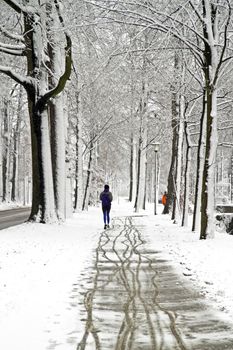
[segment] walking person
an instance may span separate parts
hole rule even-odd
[[[109,227],[110,221],[110,217],[111,203],[113,199],[112,193],[109,190],[109,185],[106,184],[104,187],[104,191],[100,193],[100,199],[102,203],[102,207],[104,223],[104,229],[110,228]]]

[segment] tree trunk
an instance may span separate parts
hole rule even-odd
[[[12,168],[12,179],[11,200],[13,201],[17,201],[18,199],[17,194],[18,172],[18,164],[19,156],[18,158],[19,152],[19,145],[20,139],[19,141],[20,134],[20,130],[22,115],[22,91],[23,87],[21,85],[20,87],[18,99],[18,102],[17,117],[15,129],[14,131],[13,158],[12,163],[13,161]]]
[[[39,20],[34,13],[31,17],[26,14],[24,18],[25,22],[25,39],[30,50],[27,50],[27,57],[28,75],[37,79],[34,86],[27,86],[29,112],[31,128],[32,165],[33,186],[31,214],[29,219],[33,221],[47,222],[54,221],[56,216],[55,212],[54,195],[51,155],[50,133],[47,106],[42,100],[45,90],[48,89],[48,81],[47,70],[42,63],[43,49],[46,45],[47,39],[44,28],[46,28],[44,14]],[[40,20],[40,24],[34,24]]]
[[[88,209],[88,205],[90,192],[90,186],[92,178],[92,174],[93,152],[93,143],[92,140],[90,144],[89,159],[88,164],[87,175],[85,187],[83,201],[82,210],[86,210]]]
[[[63,93],[60,93],[50,101],[49,105],[50,109],[51,150],[52,154],[52,159],[53,179],[56,211],[58,219],[64,221],[66,214],[66,179],[67,175],[66,173],[65,150],[66,131],[67,125],[65,118]],[[63,67],[65,59],[64,54],[64,50],[61,49],[62,45],[61,39],[57,32],[55,31],[51,33],[51,26],[59,27],[59,21],[55,12],[55,8],[51,6],[47,6],[47,15],[48,27],[47,31],[49,34],[48,51],[50,58],[50,68],[53,73],[49,80],[50,84],[50,89],[55,87],[59,78],[62,74],[61,67]]]
[[[147,176],[148,172],[147,169],[148,171],[147,155],[145,151],[146,162],[145,160],[145,174],[144,189],[143,205],[142,209],[144,209],[145,211],[146,207],[147,193]]]
[[[76,149],[75,170],[75,183],[74,204],[74,210],[77,211],[82,209],[83,197],[83,171],[82,150],[83,146],[82,141],[82,124],[80,106],[79,95],[77,95],[77,114],[76,135]]]
[[[133,145],[133,179],[132,177],[133,183],[132,200],[132,202],[135,201],[136,195],[136,191],[137,175],[137,144],[134,136]]]
[[[143,204],[145,185],[146,157],[147,135],[147,117],[146,113],[147,103],[147,82],[145,82],[143,77],[142,88],[141,97],[139,107],[139,118],[140,118],[139,137],[138,152],[137,181],[136,190],[135,203],[134,207],[136,212],[143,208]]]
[[[140,179],[141,181],[139,191],[139,209],[145,209],[146,203],[145,204],[146,192],[146,186],[147,166],[147,154],[146,150],[147,142],[147,118],[145,114],[144,119],[144,124],[142,136],[143,138],[142,143],[142,147],[143,149],[141,155],[141,169],[140,171],[141,175]]]
[[[134,174],[134,161],[133,163],[134,157],[134,137],[133,132],[131,132],[130,143],[130,172],[129,170],[130,176],[129,193],[129,201],[132,202],[133,200],[133,194],[134,184],[133,180]]]
[[[207,113],[206,136],[206,144],[205,161],[203,174],[202,191],[202,199],[201,206],[202,204],[201,217],[201,228],[200,239],[213,238],[214,236],[214,217],[215,195],[214,191],[215,185],[214,177],[215,173],[215,162],[217,146],[217,90],[215,89],[211,91],[208,88],[207,93]]]
[[[217,135],[217,77],[217,70],[222,61],[219,61],[217,46],[218,30],[218,18],[216,5],[206,0],[202,0],[204,18],[206,18],[205,26],[203,27],[204,37],[206,37],[204,54],[205,64],[203,68],[205,77],[206,103],[207,116],[206,117],[206,142],[205,159],[203,175],[202,190],[202,200],[201,204],[202,208],[201,213],[201,226],[200,239],[213,238],[214,236],[214,217],[215,195],[214,191],[215,187],[215,183],[214,179],[215,173],[215,162],[218,138]]]
[[[3,112],[3,133],[2,137],[3,141],[3,146],[2,167],[2,174],[3,186],[2,184],[3,190],[3,198],[2,196],[3,201],[9,201],[9,150],[10,146],[9,135],[9,117],[8,108],[9,108],[8,104],[9,104],[8,100],[4,100],[3,105],[4,103]]]
[[[36,132],[38,148],[38,156],[40,187],[40,205],[37,215],[39,214],[38,218],[42,223],[51,222],[55,222],[57,218],[55,211],[54,190],[53,184],[52,165],[51,155],[50,134],[48,116],[47,110],[46,109],[40,113],[37,113],[37,128]]]
[[[201,118],[200,123],[200,128],[198,144],[197,157],[197,161],[196,180],[195,189],[194,210],[193,216],[192,231],[194,231],[199,232],[200,228],[201,203],[202,189],[203,172],[204,166],[204,153],[205,145],[206,113],[206,99],[205,92],[203,92],[203,105]]]
[[[139,190],[140,186],[141,168],[141,156],[142,140],[140,136],[139,140],[138,149],[137,166],[137,172],[136,187],[135,202],[134,206],[135,212],[138,212],[139,210]]]
[[[175,198],[175,185],[174,183],[176,167],[177,155],[178,133],[177,129],[178,127],[177,121],[178,117],[178,105],[177,96],[176,92],[172,92],[172,122],[171,120],[172,127],[172,148],[171,163],[168,176],[167,197],[166,205],[165,205],[163,213],[168,214],[173,206],[173,209],[176,203]]]
[[[187,121],[185,121],[185,128],[186,150],[186,160],[184,178],[185,178],[184,191],[184,198],[183,209],[182,226],[188,227],[189,202],[190,184],[190,177],[191,157],[191,144],[190,135],[189,133]]]
[[[3,198],[3,163],[2,165],[3,159],[3,142],[2,125],[2,120],[0,120],[0,202],[2,202]]]
[[[63,107],[62,94],[54,99],[50,106],[50,113],[51,135],[52,169],[55,202],[56,211],[58,219],[64,221],[65,217],[66,187],[66,174],[65,151],[65,129],[66,127],[64,119],[63,111]]]
[[[37,133],[37,129],[36,120],[34,120],[33,116],[34,104],[32,100],[31,102],[31,96],[32,95],[28,94],[28,105],[30,120],[31,144],[31,148],[32,170],[32,205],[29,220],[34,221],[40,220],[39,219],[38,214],[39,216],[40,198],[40,186],[39,167],[38,146]]]
[[[25,39],[28,48],[27,53],[27,61],[28,75],[31,79],[31,83],[24,84],[28,94],[28,101],[31,129],[32,162],[33,186],[32,207],[31,209],[30,220],[45,222],[55,221],[57,217],[55,209],[53,178],[56,179],[56,194],[60,191],[60,186],[64,186],[65,178],[61,179],[61,173],[64,174],[65,162],[63,164],[64,154],[64,136],[59,136],[63,131],[63,125],[61,106],[59,110],[59,120],[54,131],[57,138],[54,142],[57,146],[57,155],[51,154],[51,144],[50,121],[48,118],[48,103],[51,99],[56,97],[64,88],[71,71],[71,41],[68,35],[65,34],[67,47],[63,49],[67,52],[64,56],[65,64],[65,72],[59,75],[56,70],[57,77],[56,86],[50,89],[47,66],[46,55],[44,51],[48,49],[48,41],[46,29],[48,19],[47,6],[42,9],[41,5],[41,11],[37,13],[36,11],[29,14],[24,13]],[[59,200],[59,217],[63,209],[64,196],[56,197],[56,205]],[[59,168],[53,177],[52,166],[52,156],[59,157],[53,161]],[[60,13],[55,15],[59,17],[60,25],[63,20]],[[61,155],[58,154],[62,148]],[[51,6],[58,6],[53,3]],[[54,62],[55,66],[57,66],[57,62]],[[59,141],[62,145],[58,146]],[[55,47],[58,44],[54,43]]]
[[[173,212],[172,219],[174,219],[174,222],[177,222],[179,216],[180,219],[181,215],[181,205],[180,201],[181,195],[181,182],[182,162],[183,141],[184,125],[184,107],[185,109],[184,102],[184,96],[180,95],[179,108],[180,111],[179,116],[179,121],[178,136],[177,157],[176,168],[175,189],[175,195],[176,201]]]

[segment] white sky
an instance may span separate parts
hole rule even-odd
[[[82,331],[83,324],[81,322],[82,316],[79,305],[82,301],[82,295],[78,293],[76,284],[82,285],[83,276],[89,271],[93,263],[94,253],[100,233],[103,229],[102,214],[100,208],[90,208],[88,212],[78,213],[62,225],[25,224],[0,231],[0,349],[9,350],[43,350],[47,349],[70,350],[76,348],[78,338]],[[165,258],[171,261],[178,273],[186,276],[217,308],[226,312],[229,316],[233,317],[233,282],[232,263],[233,237],[224,233],[217,233],[215,240],[200,241],[197,234],[191,233],[190,229],[185,229],[173,224],[168,215],[154,215],[152,206],[147,212],[148,216],[140,218],[141,223],[140,230],[153,249],[162,251]],[[112,216],[128,215],[133,214],[133,209],[121,199],[120,203],[113,203]],[[163,210],[159,206],[159,213]]]

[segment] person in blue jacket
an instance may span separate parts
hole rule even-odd
[[[105,229],[109,228],[110,218],[111,203],[113,199],[112,193],[109,190],[109,185],[106,184],[104,187],[104,191],[100,193],[100,200],[102,203],[102,207],[104,223],[104,229]]]

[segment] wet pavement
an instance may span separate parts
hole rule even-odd
[[[13,226],[21,224],[25,222],[29,217],[31,209],[30,207],[23,207],[21,208],[15,208],[4,210],[0,210],[0,230]]]
[[[197,291],[185,277],[178,274],[172,267],[170,262],[165,260],[161,252],[149,248],[143,237],[143,227],[137,224],[137,219],[133,217],[114,218],[113,228],[102,232],[95,252],[95,257],[90,272],[86,272],[82,280],[83,285],[88,286],[86,290],[80,290],[80,286],[76,285],[79,300],[83,299],[81,315],[80,315],[83,326],[83,332],[77,342],[77,350],[197,350],[233,350],[233,331],[232,324],[226,321],[224,314],[210,307],[203,296]]]

